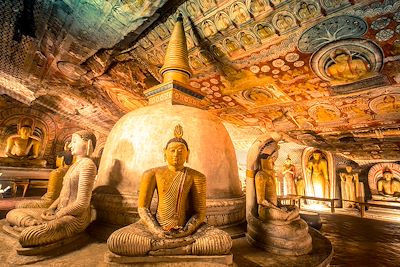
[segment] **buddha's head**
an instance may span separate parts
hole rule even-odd
[[[90,156],[94,149],[96,145],[96,139],[95,135],[91,132],[86,130],[76,131],[72,136],[70,144],[69,142],[69,146],[71,149],[71,153],[72,155],[81,156]]]
[[[287,165],[291,165],[292,161],[290,157],[288,156],[290,155],[288,155],[285,161],[286,166]]]
[[[19,136],[23,139],[27,139],[31,136],[32,132],[32,128],[30,126],[26,125],[25,125],[21,127],[18,132]]]
[[[348,165],[344,168],[346,168],[347,173],[351,173],[352,171],[352,166]]]
[[[169,140],[167,143],[166,147],[164,149],[164,157],[168,164],[169,165],[175,167],[182,167],[186,161],[187,162],[188,162],[189,154],[190,152],[188,148],[187,142],[182,138],[183,134],[183,130],[181,126],[177,125],[175,128],[174,135],[175,137]]]
[[[349,61],[350,58],[351,60],[351,55],[349,51],[344,49],[339,49],[341,48],[337,49],[331,53],[331,57],[335,62],[340,63]]]
[[[261,150],[260,157],[259,155],[261,169],[265,170],[266,169],[273,169],[275,160],[277,159],[278,155],[278,147],[279,149],[277,142],[273,140],[271,140],[265,144]]]
[[[315,150],[312,155],[314,159],[318,161],[321,157],[322,152],[319,150]]]
[[[385,168],[383,171],[383,178],[387,181],[389,181],[393,179],[393,175],[392,171],[389,168]]]

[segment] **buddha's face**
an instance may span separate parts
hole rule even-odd
[[[32,129],[28,127],[22,127],[21,129],[20,127],[19,134],[22,139],[28,139],[30,136],[32,132]]]
[[[74,155],[83,156],[81,155],[86,155],[87,149],[87,141],[83,140],[78,134],[73,134],[72,137],[71,142],[69,145],[71,150],[71,154]]]
[[[352,172],[352,167],[350,166],[346,166],[346,170],[349,174],[350,173]]]
[[[317,152],[314,152],[313,155],[313,157],[315,160],[319,160],[321,156],[321,153]]]
[[[291,165],[292,162],[290,158],[287,158],[285,161],[286,166],[287,165]]]
[[[383,178],[387,181],[388,181],[392,180],[393,176],[393,174],[392,173],[387,171],[388,172],[384,172],[383,174]]]
[[[171,142],[164,151],[165,155],[168,165],[170,165],[176,167],[183,166],[188,156],[188,150],[184,144],[179,142]]]

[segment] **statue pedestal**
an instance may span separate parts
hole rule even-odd
[[[47,161],[42,159],[17,159],[6,157],[0,157],[0,166],[17,167],[24,167],[29,168],[31,167],[42,168],[46,167]]]
[[[50,173],[54,169],[34,168],[10,167],[0,166],[0,173],[3,173],[0,177],[0,183],[7,182],[11,183],[13,190],[13,194],[15,197],[16,185],[24,185],[24,195],[32,181],[48,181]],[[3,183],[3,187],[5,187],[4,185]]]
[[[178,267],[200,266],[198,267],[209,266],[216,266],[214,267],[223,266],[233,266],[233,254],[224,255],[210,256],[187,255],[165,256],[148,256],[136,257],[120,256],[115,254],[108,251],[105,255],[105,262],[108,263],[108,266],[128,265],[141,266],[141,267],[148,266],[166,266],[171,267],[175,266]]]

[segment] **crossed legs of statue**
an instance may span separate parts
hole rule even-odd
[[[128,256],[159,255],[220,255],[229,253],[231,246],[231,240],[229,235],[225,232],[205,224],[199,228],[197,232],[190,236],[179,238],[174,238],[170,239],[164,238],[158,238],[148,231],[146,226],[140,221],[115,231],[110,237],[107,242],[109,250],[114,253],[119,255]]]
[[[90,223],[90,211],[86,212],[82,217],[76,217],[68,215],[49,221],[42,220],[41,215],[45,209],[21,209],[14,209],[7,214],[7,220],[16,231],[20,232],[19,241],[22,247],[30,247],[50,244],[75,235],[78,233],[83,232]]]

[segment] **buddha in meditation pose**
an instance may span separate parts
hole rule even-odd
[[[39,200],[24,200],[16,203],[16,208],[47,208],[59,197],[63,183],[63,179],[69,167],[72,163],[72,157],[69,146],[67,141],[64,146],[64,151],[56,156],[56,166],[57,168],[50,173],[48,182],[47,191]]]
[[[399,180],[394,178],[392,172],[389,168],[385,168],[383,171],[383,178],[379,179],[377,183],[378,189],[378,193],[382,195],[387,196],[400,197],[400,182]]]
[[[141,181],[138,204],[139,221],[118,230],[111,234],[107,242],[109,250],[116,254],[126,256],[159,255],[220,255],[229,253],[232,243],[230,236],[225,232],[204,223],[206,204],[206,177],[201,173],[183,165],[188,160],[189,152],[187,143],[182,137],[183,133],[181,125],[176,125],[175,130],[175,138],[169,140],[164,150],[164,155],[167,162],[167,166],[158,167],[145,171]],[[155,191],[157,191],[158,203],[156,214],[152,214],[150,210],[150,204]]]
[[[250,243],[277,254],[290,255],[298,255],[307,254],[312,248],[312,242],[311,237],[308,233],[308,225],[299,217],[299,209],[295,206],[290,205],[278,206],[278,202],[275,179],[274,163],[278,155],[278,143],[272,140],[268,142],[263,147],[259,156],[259,169],[255,176],[255,192],[257,209],[253,209],[248,219],[248,232],[247,237]]]
[[[10,136],[7,140],[7,143],[5,151],[6,158],[1,158],[0,163],[12,166],[14,162],[16,166],[23,162],[27,162],[27,167],[36,167],[38,166],[43,167],[47,164],[45,160],[38,159],[39,156],[40,142],[39,140],[31,136],[32,132],[32,126],[24,125],[20,127],[17,135]]]
[[[96,143],[96,138],[94,134],[86,130],[82,130],[74,133],[70,144],[71,152],[76,158],[76,162],[71,165],[64,177],[63,185],[59,196],[51,205],[49,208],[23,208],[11,210],[6,217],[7,222],[17,231],[20,232],[19,241],[22,247],[32,247],[50,244],[73,236],[84,231],[91,221],[90,202],[94,182],[97,170],[95,165],[89,156],[92,153]]]

